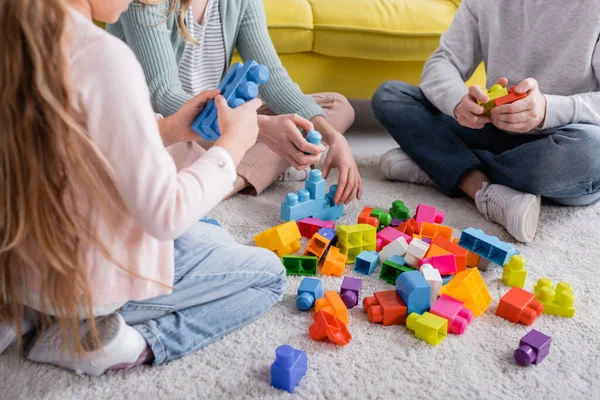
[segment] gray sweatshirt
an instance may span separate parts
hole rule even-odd
[[[600,0],[463,0],[450,27],[441,37],[440,46],[426,62],[421,80],[421,88],[427,98],[444,113],[453,116],[453,110],[468,91],[464,83],[483,60],[486,67],[488,88],[501,77],[508,78],[509,86],[518,84],[521,80],[531,77],[538,81],[540,90],[546,97],[547,103],[545,123],[542,129],[554,128],[575,123],[600,124],[600,47],[598,43],[600,32]]]

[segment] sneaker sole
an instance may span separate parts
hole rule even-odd
[[[522,227],[519,228],[519,236],[513,235],[516,239],[524,243],[528,243],[532,242],[536,234],[538,225],[541,205],[541,200],[538,196],[532,195],[528,195],[518,206],[517,212],[513,215],[518,216],[525,212],[526,217]],[[514,225],[518,227],[517,221],[513,220]]]

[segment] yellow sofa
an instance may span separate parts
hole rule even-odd
[[[350,98],[370,98],[378,86],[386,80],[401,80],[418,85],[424,62],[438,45],[440,36],[448,27],[461,0],[263,0],[266,11],[270,35],[284,65],[292,77],[301,87],[305,93],[332,91],[341,93]],[[479,68],[471,81],[485,83],[483,68]]]

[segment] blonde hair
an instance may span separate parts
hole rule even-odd
[[[63,0],[3,0],[0,6],[0,166],[0,321],[16,323],[19,334],[28,291],[33,282],[40,282],[39,287],[34,289],[38,294],[42,308],[49,307],[54,317],[43,316],[43,326],[55,321],[60,325],[66,347],[73,353],[83,353],[89,345],[79,338],[78,326],[83,313],[90,321],[92,338],[96,345],[100,346],[93,315],[92,298],[86,271],[86,255],[90,248],[98,248],[105,256],[110,257],[107,247],[97,238],[92,219],[92,211],[100,213],[106,218],[110,230],[114,231],[116,210],[123,210],[123,204],[109,199],[107,185],[114,185],[108,165],[78,122],[81,118],[73,107],[75,100],[70,82],[68,52],[71,36],[71,18]],[[27,282],[30,276],[36,277],[35,281]],[[47,315],[50,310],[42,309],[42,314]]]
[[[186,15],[188,10],[191,6],[192,0],[137,0],[146,5],[160,4],[165,3],[170,3],[169,12],[165,19],[166,20],[168,19],[176,13],[177,13],[177,24],[180,31],[183,37],[187,40],[195,44],[199,44],[196,40],[190,33],[186,26]],[[179,5],[179,10],[178,7],[178,3]]]

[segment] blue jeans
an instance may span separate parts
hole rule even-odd
[[[175,241],[175,272],[173,293],[142,301],[127,302],[119,311],[127,323],[137,329],[147,341],[155,356],[154,364],[160,364],[194,352],[258,318],[282,298],[286,285],[285,270],[279,258],[273,253],[265,249],[237,244],[228,232],[212,224],[198,222],[186,233]]]
[[[597,199],[600,194],[600,126],[577,124],[561,127],[551,134],[508,134],[489,123],[482,129],[473,129],[462,126],[453,118],[440,112],[424,95],[418,87],[398,81],[389,81],[380,86],[374,95],[372,105],[375,116],[407,154],[422,168],[444,193],[450,196],[459,195],[458,183],[467,172],[474,169],[483,171],[492,182],[511,187],[517,190],[553,198],[559,201],[581,196]]]

